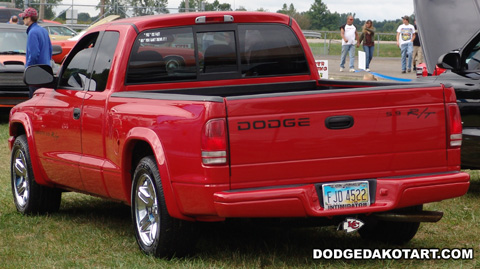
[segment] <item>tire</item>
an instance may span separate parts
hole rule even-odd
[[[167,209],[162,184],[160,178],[159,171],[153,156],[147,156],[140,160],[133,177],[131,199],[132,203],[131,210],[135,232],[136,240],[141,250],[147,254],[162,258],[182,257],[191,253],[195,246],[197,240],[193,228],[193,224],[170,216]]]
[[[372,220],[367,222],[364,227],[357,231],[364,240],[380,242],[390,244],[402,245],[410,241],[416,234],[420,225],[420,222],[403,222],[381,221]],[[394,211],[400,213],[411,212],[417,212],[422,210],[423,206],[419,205],[420,206],[408,207]]]
[[[55,212],[59,210],[61,201],[61,190],[40,185],[36,183],[33,173],[27,139],[25,135],[17,137],[12,147],[11,160],[11,185],[14,202],[18,211],[24,214],[42,214]]]
[[[184,60],[180,57],[166,57],[165,60],[166,64],[165,64],[167,73],[168,72],[174,72],[181,68],[185,66],[185,64]]]

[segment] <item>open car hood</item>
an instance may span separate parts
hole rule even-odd
[[[427,67],[428,73],[432,73],[438,60],[439,56],[453,50],[462,48],[480,28],[479,22],[480,20],[480,0],[458,0],[454,1],[450,0],[414,0],[414,5],[416,21]]]

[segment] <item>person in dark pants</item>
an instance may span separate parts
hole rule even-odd
[[[52,52],[52,47],[50,39],[47,30],[37,24],[38,16],[38,12],[34,8],[28,7],[23,13],[19,14],[19,17],[22,18],[25,25],[28,26],[27,31],[27,39],[26,58],[25,69],[32,65],[36,65],[40,64],[49,65],[51,64]],[[33,97],[34,91],[38,88],[34,87],[29,87],[29,98]]]
[[[416,31],[416,36],[414,40],[413,41],[413,53],[412,57],[413,63],[413,70],[416,70],[416,65],[419,64],[423,63],[423,54],[420,41],[420,37],[418,31],[416,23],[416,19],[414,22],[414,26]]]
[[[374,40],[375,28],[373,27],[373,23],[371,20],[367,20],[363,27],[362,28],[362,33],[360,36],[358,44],[357,42],[357,47],[359,47],[363,40],[363,48],[366,55],[366,72],[370,71],[369,66],[371,61],[373,57],[374,49]]]

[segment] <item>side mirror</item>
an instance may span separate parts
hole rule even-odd
[[[33,65],[28,67],[25,71],[23,79],[25,84],[29,86],[40,87],[53,87],[53,86],[55,82],[55,77],[53,73],[52,67],[48,65]]]
[[[53,45],[52,48],[52,55],[58,55],[62,53],[62,47],[58,45]]]
[[[461,58],[459,53],[457,52],[451,52],[444,54],[439,57],[437,65],[442,68],[446,69],[455,70],[460,70],[462,66],[461,67],[460,58]]]

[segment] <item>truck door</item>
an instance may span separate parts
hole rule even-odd
[[[33,122],[39,126],[34,126],[35,134],[35,140],[40,158],[46,174],[53,181],[61,185],[83,190],[84,189],[78,167],[82,152],[81,135],[81,108],[85,94],[85,90],[89,85],[88,80],[90,73],[91,58],[95,50],[95,43],[99,33],[97,33],[81,39],[77,45],[71,52],[64,64],[59,77],[58,85],[56,90],[48,93],[49,95],[39,99],[39,103],[37,103],[35,116],[40,117]]]
[[[107,131],[105,127],[106,123],[105,106],[108,95],[106,90],[114,53],[119,39],[119,33],[106,31],[98,39],[95,45],[96,50],[93,58],[92,56],[92,67],[85,93],[81,109],[81,134],[82,156],[79,162],[79,167],[82,180],[86,191],[107,197],[111,196],[106,189],[104,182],[104,174],[111,175],[113,170],[114,164],[110,164],[106,159],[105,139]],[[119,179],[120,175],[117,174],[109,177]],[[108,167],[113,169],[109,171]]]

